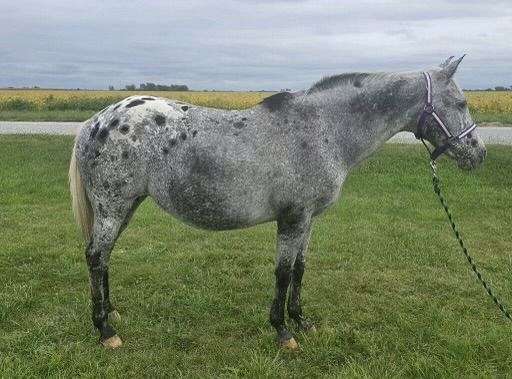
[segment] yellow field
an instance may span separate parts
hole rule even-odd
[[[135,94],[144,95],[151,95],[176,99],[198,105],[228,109],[240,109],[253,106],[272,93],[266,92],[227,92],[163,91],[99,91],[55,90],[0,90],[0,111],[28,110],[33,111],[58,110],[99,110],[108,105]]]
[[[482,113],[512,113],[512,91],[469,91],[465,93],[471,110]]]

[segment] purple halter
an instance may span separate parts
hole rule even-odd
[[[422,72],[426,79],[427,99],[422,113],[420,116],[417,129],[415,133],[416,138],[421,140],[426,145],[424,141],[425,135],[426,122],[428,117],[432,117],[447,138],[445,143],[435,148],[430,154],[431,161],[434,161],[447,150],[451,146],[453,142],[461,139],[465,137],[475,129],[477,125],[474,123],[460,132],[458,135],[454,136],[448,129],[444,123],[435,111],[432,101],[432,82],[430,74],[427,72]]]

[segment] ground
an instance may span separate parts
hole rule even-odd
[[[117,352],[101,349],[90,320],[87,270],[83,253],[84,245],[72,221],[66,175],[73,141],[71,137],[0,136],[0,349],[0,372],[2,377],[29,376],[190,376],[309,377],[330,376],[427,377],[506,376],[512,364],[512,329],[510,323],[501,316],[469,270],[432,191],[427,159],[421,147],[389,145],[350,175],[339,203],[315,222],[303,292],[304,310],[315,321],[319,332],[313,335],[297,334],[302,351],[292,354],[279,351],[275,343],[275,333],[268,323],[268,307],[272,298],[275,225],[267,224],[241,231],[207,232],[190,228],[166,215],[149,200],[143,204],[114,250],[111,265],[111,292],[123,319],[115,324],[125,343]],[[511,271],[512,179],[512,153],[508,147],[491,147],[484,166],[471,174],[459,171],[444,157],[439,164],[445,193],[477,262],[500,296],[512,303]]]

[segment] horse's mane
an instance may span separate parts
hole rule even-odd
[[[346,73],[328,76],[324,77],[312,85],[305,93],[308,94],[318,92],[343,85],[350,85],[356,87],[361,87],[364,81],[373,79],[383,75],[382,73],[368,73],[352,72],[350,73]],[[275,111],[283,108],[291,99],[305,92],[292,93],[288,92],[280,92],[262,100],[260,103],[261,104],[271,111]]]
[[[363,73],[354,72],[350,73],[346,73],[324,77],[312,85],[308,91],[308,93],[312,93],[317,92],[328,89],[338,86],[347,84],[352,85],[356,87],[361,87],[363,81],[376,75],[377,74]]]

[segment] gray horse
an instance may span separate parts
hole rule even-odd
[[[109,299],[108,269],[109,257],[116,240],[141,202],[149,195],[163,209],[190,225],[211,230],[239,229],[270,221],[277,221],[277,247],[275,296],[270,309],[270,322],[276,330],[280,346],[295,350],[298,345],[285,325],[284,310],[288,288],[287,312],[302,331],[314,330],[314,326],[303,315],[300,302],[301,285],[313,217],[321,213],[338,199],[343,182],[351,169],[400,131],[416,131],[427,98],[425,76],[420,72],[403,73],[349,73],[324,78],[302,93],[279,93],[269,97],[250,109],[229,111],[202,107],[152,96],[132,96],[108,107],[84,123],[76,139],[70,163],[70,186],[75,217],[87,240],[86,257],[90,275],[93,323],[99,329],[101,343],[108,348],[119,347],[122,342],[108,322],[108,317],[117,314]],[[432,80],[431,93],[438,117],[454,136],[473,124],[463,94],[452,78],[462,58],[427,71]],[[474,168],[485,159],[485,147],[475,131],[450,142],[446,152],[463,168]],[[436,147],[448,140],[433,117],[427,117],[423,126],[423,137]]]

